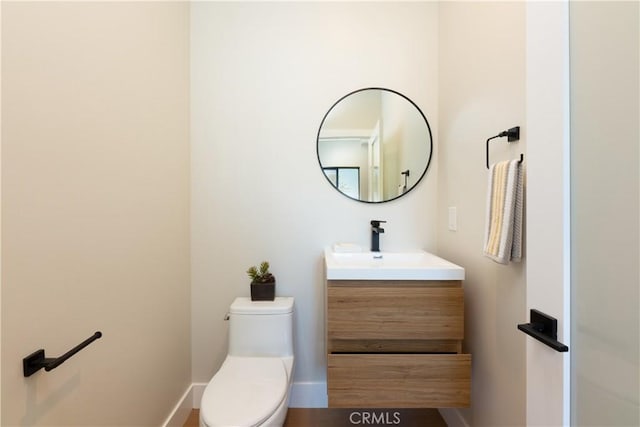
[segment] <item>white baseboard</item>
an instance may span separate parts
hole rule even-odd
[[[445,421],[448,427],[471,427],[467,423],[465,419],[462,415],[460,411],[454,408],[443,408],[439,410],[440,414]]]
[[[199,409],[202,398],[202,396],[206,387],[207,383],[192,383],[193,393],[192,408],[197,409]]]
[[[169,416],[163,424],[163,427],[182,427],[189,416],[190,413],[193,408],[192,401],[193,403],[193,384],[189,386],[188,385],[187,389],[172,411]]]

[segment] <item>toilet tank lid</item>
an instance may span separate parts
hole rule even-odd
[[[269,314],[285,314],[293,312],[294,301],[294,297],[276,297],[274,301],[251,301],[251,299],[247,297],[237,297],[231,305],[230,310],[230,314],[252,314],[256,315]]]

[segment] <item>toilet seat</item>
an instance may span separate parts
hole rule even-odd
[[[283,359],[271,357],[249,357],[227,356],[222,366],[206,387],[202,399],[200,413],[202,421],[209,427],[252,427],[259,426],[275,412],[286,396],[288,385],[288,378]]]

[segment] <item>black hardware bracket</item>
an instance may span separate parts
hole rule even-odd
[[[518,141],[520,138],[520,127],[516,126],[487,139],[486,144],[486,168],[489,169],[489,142],[494,139],[504,137],[506,136],[508,143]],[[522,163],[524,157],[521,153],[519,162]]]
[[[39,370],[43,368],[48,372],[58,367],[68,359],[87,346],[94,341],[102,337],[102,333],[99,331],[90,337],[58,358],[45,358],[45,349],[39,349],[23,359],[23,371],[24,377],[29,377]]]
[[[554,318],[535,309],[530,309],[530,323],[522,324],[518,324],[518,329],[559,352],[568,352],[568,346],[557,341],[557,319]]]
[[[400,173],[404,176],[404,190],[406,191],[408,184],[408,178],[410,175],[410,170],[408,169]]]

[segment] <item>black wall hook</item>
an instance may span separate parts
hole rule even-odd
[[[486,167],[488,170],[490,166],[489,159],[489,142],[494,139],[504,137],[506,136],[508,142],[514,142],[520,140],[520,127],[516,126],[487,139],[486,144]],[[519,162],[522,163],[524,157],[521,153]]]
[[[68,359],[87,346],[94,341],[102,337],[102,333],[99,331],[58,358],[46,358],[44,349],[40,349],[31,354],[23,359],[23,371],[24,377],[29,377],[39,370],[43,368],[47,371],[49,371],[58,367]]]

